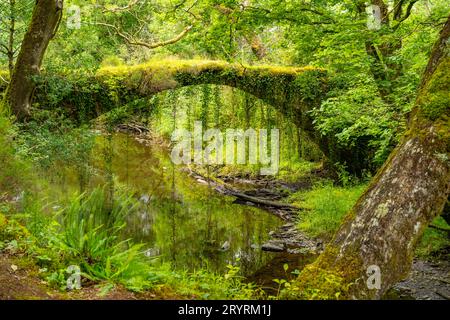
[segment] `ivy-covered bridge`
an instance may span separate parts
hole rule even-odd
[[[223,85],[237,88],[253,95],[271,105],[280,112],[289,117],[333,161],[347,162],[348,166],[355,163],[358,167],[348,169],[356,172],[366,165],[362,159],[369,158],[363,154],[355,156],[355,150],[344,150],[336,145],[333,137],[324,137],[316,132],[309,111],[319,106],[328,89],[327,73],[324,69],[311,67],[249,66],[221,61],[201,60],[155,60],[141,65],[129,66],[124,65],[104,67],[91,74],[43,75],[36,78],[37,86],[34,100],[44,107],[62,109],[72,117],[81,121],[88,121],[108,112],[138,99],[147,98],[160,92],[193,85],[208,84]],[[356,163],[352,159],[359,159]]]
[[[293,67],[258,66],[246,66],[219,61],[189,60],[162,60],[134,66],[124,66],[106,67],[98,70],[94,75],[72,79],[58,79],[69,82],[62,87],[67,91],[56,93],[60,100],[55,107],[71,107],[71,111],[80,116],[80,111],[89,119],[94,118],[117,107],[136,99],[148,97],[163,91],[194,85],[205,84],[224,85],[237,88],[253,95],[278,109],[282,113],[292,115],[299,119],[312,108],[318,105],[326,90],[326,72],[322,69],[310,67],[299,68]],[[45,83],[44,88],[48,88],[52,80],[43,78]],[[37,100],[42,101],[46,97],[40,96]],[[41,91],[47,95],[48,92]]]

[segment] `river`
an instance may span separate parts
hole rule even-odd
[[[111,175],[116,185],[123,186],[132,191],[141,203],[140,209],[131,213],[128,218],[125,236],[137,243],[143,243],[146,255],[153,258],[153,263],[170,263],[174,269],[193,271],[201,268],[214,272],[225,273],[228,265],[240,266],[242,276],[250,276],[265,266],[274,258],[275,254],[262,251],[261,246],[269,237],[269,232],[276,229],[282,224],[281,220],[268,212],[252,206],[235,204],[234,199],[217,193],[205,182],[191,177],[182,166],[174,166],[169,156],[169,149],[162,144],[138,142],[133,136],[115,132],[109,140],[105,135],[98,135],[90,161],[87,190],[103,184]],[[75,192],[79,190],[80,182],[75,170],[65,169],[53,174],[46,173],[45,178],[50,182],[52,191],[49,198],[61,205]]]

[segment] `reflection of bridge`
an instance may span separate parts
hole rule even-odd
[[[347,168],[350,172],[359,173],[363,170],[371,167],[370,149],[364,139],[355,146],[347,146],[337,145],[334,135],[322,136],[316,132],[309,111],[320,104],[327,91],[327,75],[325,70],[311,67],[247,66],[219,61],[197,60],[157,60],[142,65],[105,67],[99,70],[93,75],[70,76],[66,77],[44,75],[38,82],[35,100],[47,108],[63,109],[76,120],[87,121],[138,99],[145,98],[166,90],[175,89],[190,85],[211,84],[231,86],[249,93],[261,99],[292,119],[299,128],[316,143],[332,163],[338,162],[347,164]],[[127,112],[131,112],[133,103],[128,105]],[[0,82],[0,94],[3,89]]]
[[[343,147],[336,145],[334,136],[324,137],[316,132],[309,111],[320,104],[327,91],[327,73],[323,69],[311,67],[247,66],[219,61],[197,60],[156,60],[144,64],[132,66],[114,66],[101,68],[94,74],[90,75],[73,73],[66,76],[44,75],[38,79],[35,101],[46,108],[53,109],[62,109],[73,118],[83,122],[93,119],[118,107],[123,106],[135,100],[148,97],[163,91],[192,85],[207,84],[223,85],[237,88],[253,95],[271,105],[277,110],[291,118],[302,132],[311,138],[333,162],[347,163],[349,171],[357,172],[367,165],[368,158],[365,148]],[[131,110],[133,104],[129,104],[127,110]],[[355,163],[352,159],[357,159]]]

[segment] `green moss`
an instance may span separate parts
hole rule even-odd
[[[19,247],[25,246],[29,246],[26,240],[30,237],[30,233],[27,228],[20,224],[14,220],[7,220],[4,216],[0,216],[0,223],[0,241],[6,241],[6,242],[15,240],[19,243]]]
[[[362,260],[356,254],[352,255],[347,253],[342,257],[338,258],[339,250],[332,245],[328,245],[326,249],[315,262],[304,268],[297,279],[293,283],[292,287],[284,292],[285,297],[290,297],[302,299],[349,299],[351,294],[351,287],[360,275],[360,271],[362,267]]]
[[[317,81],[317,79],[311,79],[311,77],[316,78],[323,75],[326,72],[322,69],[311,67],[298,68],[294,67],[264,66],[246,66],[235,64],[231,64],[223,61],[201,60],[154,60],[141,65],[129,66],[110,66],[102,68],[97,72],[96,76],[100,79],[104,79],[110,77],[121,77],[127,81],[129,85],[136,81],[140,84],[144,79],[150,89],[152,84],[158,88],[173,88],[179,85],[187,85],[192,81],[208,83],[224,82],[226,83],[239,78],[245,77],[255,80],[248,83],[250,85],[254,85],[258,82],[267,82],[271,84],[276,84],[282,77],[290,77],[294,79],[301,74],[306,73],[311,76],[307,79]],[[312,83],[315,81],[307,81]]]
[[[415,109],[413,110],[414,124],[409,130],[408,135],[416,135],[426,140],[429,135],[430,127],[433,127],[433,131],[437,134],[438,142],[441,150],[438,152],[450,153],[450,64],[450,58],[448,57],[442,62],[441,62],[431,78],[424,87],[420,90]]]
[[[438,67],[431,78],[421,92],[418,101],[418,105],[421,115],[429,120],[434,121],[445,115],[450,117],[450,58],[446,58]]]

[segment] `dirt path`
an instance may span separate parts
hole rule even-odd
[[[12,258],[4,255],[0,255],[0,300],[35,299],[44,300],[60,298],[56,292],[50,292],[38,277],[31,275],[33,271],[31,270],[25,270],[18,267]]]
[[[0,254],[0,300],[151,300],[174,299],[183,299],[169,290],[156,292],[133,293],[120,286],[116,286],[105,294],[102,294],[102,290],[100,285],[93,285],[84,287],[80,290],[69,292],[61,292],[50,288],[38,275],[38,268],[31,266],[24,268],[18,266],[21,258],[4,254]]]

